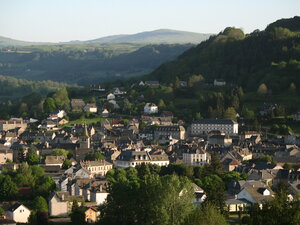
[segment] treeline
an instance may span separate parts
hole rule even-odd
[[[11,100],[19,98],[25,96],[34,92],[40,94],[38,95],[44,96],[48,94],[49,92],[53,92],[59,90],[60,88],[76,86],[70,84],[55,82],[50,80],[44,81],[31,81],[23,79],[19,79],[12,77],[0,75],[0,91],[1,99],[4,100]]]

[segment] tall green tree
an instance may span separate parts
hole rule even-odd
[[[18,193],[18,188],[16,184],[13,181],[9,175],[0,175],[0,199],[1,201],[6,200],[13,200],[17,197]]]

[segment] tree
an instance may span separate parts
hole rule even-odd
[[[185,177],[180,177],[176,175],[170,175],[160,176],[156,173],[151,173],[151,168],[145,165],[141,165],[138,172],[136,168],[122,169],[117,169],[109,171],[106,177],[110,182],[111,184],[107,201],[100,209],[102,217],[101,216],[100,224],[113,224],[133,225],[168,224],[176,225],[181,224],[186,216],[189,215],[194,208],[192,201],[194,194],[193,188],[189,179]]]
[[[5,212],[3,208],[1,206],[0,208],[0,216],[2,216]]]
[[[30,146],[28,153],[27,152],[26,160],[29,165],[34,165],[39,163],[40,162],[40,158],[38,154],[37,156],[37,150],[34,146]]]
[[[0,199],[1,201],[6,200],[11,200],[15,199],[18,194],[18,188],[16,184],[14,183],[9,175],[0,175]]]
[[[289,91],[294,92],[296,90],[296,86],[294,82],[292,82],[291,84],[290,82]]]
[[[180,79],[176,76],[175,80],[173,84],[174,90],[180,88]]]
[[[67,112],[70,108],[70,101],[67,90],[66,88],[63,88],[59,89],[53,96],[54,101],[55,99],[55,104],[57,108],[67,110]]]
[[[266,85],[267,84],[261,83],[263,84],[260,84],[257,90],[257,93],[261,95],[266,95],[268,93],[268,89]]]
[[[132,106],[132,102],[131,104],[127,98],[125,98],[123,102],[124,110],[126,112],[131,112]]]
[[[67,169],[71,167],[72,165],[72,164],[71,160],[65,159],[67,160],[64,160],[62,167],[63,169]]]
[[[235,108],[231,107],[229,107],[229,109],[228,107],[224,113],[224,118],[227,119],[236,120],[236,114],[237,114],[235,110]]]
[[[52,155],[57,156],[64,156],[66,159],[67,157],[69,153],[70,152],[64,149],[55,149],[52,151]]]
[[[95,153],[90,153],[85,156],[85,160],[95,161],[96,160],[104,160],[105,158],[106,157],[99,152],[93,152]]]
[[[204,80],[204,77],[201,75],[193,75],[189,77],[188,82],[188,87],[193,87],[195,84]]]
[[[228,224],[225,217],[221,214],[219,210],[212,204],[209,203],[205,205],[201,208],[198,208],[194,211],[186,218],[184,223],[182,224],[189,225],[226,225]]]
[[[159,99],[158,103],[158,107],[161,108],[165,108],[166,107],[165,103],[163,99]]]
[[[56,106],[55,101],[53,98],[49,97],[47,97],[44,102],[43,107],[43,108],[46,113],[51,113],[55,108],[56,110]]]
[[[217,175],[212,175],[204,177],[203,181],[203,188],[206,194],[207,194],[207,198],[206,198],[204,203],[210,203],[216,206],[220,211],[224,213],[225,201],[225,185],[221,178]]]
[[[76,225],[78,224],[80,225],[85,224],[85,216],[84,209],[81,207],[79,207],[78,202],[77,200],[74,200],[72,206],[72,210],[70,215],[72,224]]]
[[[39,212],[47,212],[48,210],[48,205],[46,199],[41,196],[37,196],[34,200],[34,206],[35,210],[37,210]]]

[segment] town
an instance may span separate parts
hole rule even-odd
[[[62,223],[71,221],[74,204],[83,207],[84,222],[95,223],[101,219],[101,205],[105,205],[111,189],[110,184],[114,171],[131,168],[138,168],[138,171],[146,165],[153,165],[149,168],[158,168],[159,173],[185,175],[192,181],[194,205],[200,205],[207,200],[218,202],[223,201],[219,206],[230,216],[247,217],[255,204],[262,207],[265,202],[275,198],[275,192],[283,183],[288,191],[288,196],[292,199],[300,193],[299,171],[300,153],[300,137],[291,133],[282,136],[274,135],[267,136],[264,132],[256,130],[246,130],[243,118],[228,119],[196,118],[187,123],[179,118],[175,119],[173,112],[163,110],[153,102],[146,102],[138,115],[125,114],[120,105],[124,108],[128,91],[121,87],[112,88],[107,91],[99,85],[90,85],[89,92],[98,99],[93,103],[85,102],[82,98],[70,99],[68,110],[56,108],[43,120],[33,119],[12,118],[0,121],[1,140],[0,153],[0,190],[2,217],[2,224],[31,223],[38,210],[34,205],[44,203],[43,212],[49,215],[49,222]],[[144,88],[156,88],[160,85],[158,81],[141,81],[134,85]],[[205,175],[203,171],[213,164],[219,166],[219,173]],[[272,113],[272,105],[264,103],[260,112],[263,116]],[[71,121],[68,116],[73,114],[88,115],[82,119]],[[215,180],[208,182],[202,178],[217,176]],[[225,85],[225,81],[219,82],[215,80],[213,86]],[[299,112],[292,117],[296,124],[299,120]],[[181,82],[182,86],[186,88],[186,82]],[[35,204],[29,201],[35,197]],[[146,101],[142,98],[135,103]]]

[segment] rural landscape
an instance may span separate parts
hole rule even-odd
[[[82,40],[56,41],[25,41],[6,36],[0,36],[0,224],[61,225],[212,225],[300,225],[300,17],[295,15],[288,18],[278,17],[261,29],[256,28],[250,32],[229,24],[216,32],[193,32],[162,28],[128,34],[116,34]]]

